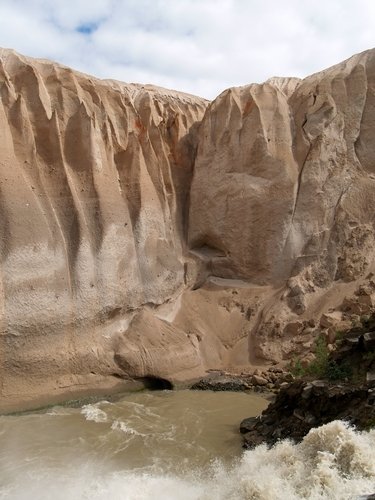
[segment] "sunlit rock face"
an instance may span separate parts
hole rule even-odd
[[[176,382],[200,377],[208,368],[251,368],[256,362],[283,361],[296,350],[296,338],[310,339],[318,333],[314,321],[330,309],[339,309],[346,296],[352,296],[359,286],[370,286],[374,257],[375,185],[375,51],[368,51],[304,80],[274,77],[264,83],[226,90],[211,103],[190,95],[151,86],[98,80],[53,63],[27,58],[8,50],[0,50],[0,323],[0,410],[45,398],[63,397],[77,390],[110,390],[123,378],[158,377]]]
[[[189,232],[189,244],[199,253],[211,253],[213,274],[225,277],[236,276],[263,284],[271,281],[290,272],[281,258],[290,232],[298,182],[298,164],[293,154],[293,143],[294,137],[293,122],[287,96],[271,83],[228,89],[216,99],[209,107],[202,125],[191,193]]]
[[[239,276],[257,283],[278,283],[304,270],[310,269],[312,280],[318,285],[338,279],[351,280],[359,277],[373,259],[374,186],[375,152],[372,142],[374,137],[375,75],[375,51],[368,51],[334,67],[303,80],[274,78],[263,84],[230,89],[221,94],[209,107],[203,120],[191,191],[189,238],[191,246],[201,253],[211,252],[214,273],[223,276]]]
[[[364,278],[366,287],[373,271],[374,251],[375,190],[374,108],[375,104],[375,50],[369,50],[333,67],[302,80],[286,78],[272,78],[265,83],[230,89],[222,93],[208,108],[202,124],[191,190],[189,213],[189,245],[206,264],[212,274],[224,278],[240,278],[255,285],[272,286],[274,295],[262,300],[261,312],[249,336],[249,349],[259,357],[270,359],[285,359],[296,347],[292,333],[297,320],[299,334],[318,334],[311,325],[325,310],[339,308],[347,295],[352,295]],[[300,344],[309,340],[307,335],[300,340]]]

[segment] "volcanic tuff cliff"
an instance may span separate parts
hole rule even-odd
[[[179,382],[200,376],[209,368],[248,367],[257,363],[286,359],[320,329],[315,320],[330,309],[343,309],[357,289],[369,289],[367,305],[372,308],[373,292],[375,197],[375,50],[364,52],[334,67],[303,80],[274,78],[266,82],[227,90],[211,103],[190,95],[151,86],[98,80],[53,63],[27,58],[5,49],[0,50],[0,253],[0,410],[40,403],[84,391],[113,390],[121,378],[160,377]]]

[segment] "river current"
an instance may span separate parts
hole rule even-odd
[[[38,412],[0,417],[0,499],[23,500],[118,500],[236,500],[357,499],[362,495],[375,492],[375,431],[357,433],[343,422],[337,421],[313,430],[299,445],[284,440],[271,449],[262,445],[251,451],[242,451],[238,425],[243,418],[260,413],[269,403],[259,396],[240,393],[219,393],[192,391],[156,391],[127,394],[116,400],[95,402],[78,407],[57,406]]]

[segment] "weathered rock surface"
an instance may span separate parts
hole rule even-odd
[[[97,390],[121,383],[119,378],[158,377],[176,382],[202,377],[208,369],[241,368],[288,360],[296,353],[309,353],[314,338],[325,328],[335,330],[335,318],[344,323],[375,309],[374,266],[375,177],[374,118],[375,96],[375,50],[368,51],[305,79],[272,78],[263,84],[229,89],[211,103],[200,98],[160,88],[99,80],[47,61],[38,61],[0,49],[0,371],[1,411],[28,402],[35,405],[38,397],[68,396],[75,390]]]
[[[366,429],[374,425],[375,413],[375,390],[368,385],[354,386],[349,384],[331,385],[321,380],[317,380],[312,382],[296,381],[280,391],[275,400],[259,417],[245,419],[240,425],[240,431],[244,436],[244,444],[245,448],[251,448],[263,442],[273,445],[278,440],[287,438],[298,442],[309,432],[311,428],[319,426],[334,420],[346,420],[360,429]]]
[[[251,448],[263,442],[273,445],[277,440],[288,438],[299,441],[314,427],[318,427],[334,420],[344,420],[362,430],[372,428],[375,423],[375,378],[370,377],[375,373],[375,327],[372,322],[374,330],[357,332],[358,328],[351,329],[341,341],[339,347],[328,358],[325,366],[321,365],[320,376],[326,379],[311,379],[311,374],[305,374],[305,378],[281,387],[274,402],[258,417],[252,417],[243,420],[240,425],[240,431],[244,436],[244,446]],[[375,320],[375,314],[368,322]]]
[[[82,379],[91,376],[93,388],[102,383],[101,377],[123,372],[116,363],[124,349],[139,349],[140,344],[131,344],[141,321],[144,328],[159,329],[152,341],[156,345],[164,334],[173,334],[173,359],[180,352],[182,365],[175,359],[168,375],[184,369],[194,370],[200,359],[191,355],[194,347],[186,335],[173,332],[161,320],[138,317],[137,312],[143,307],[152,308],[171,300],[185,287],[184,217],[197,140],[197,128],[207,105],[203,99],[150,86],[128,85],[113,81],[101,81],[49,62],[29,59],[7,50],[0,50],[0,195],[1,227],[0,324],[1,394],[3,400],[19,393],[25,398],[87,384]],[[162,343],[152,350],[144,335],[141,343],[148,352],[133,361],[139,367],[153,359],[150,370],[156,365],[167,365],[171,360],[164,357]],[[134,318],[135,328],[129,340],[122,338]]]
[[[237,275],[257,283],[280,283],[303,270],[311,287],[325,285],[337,279],[351,281],[361,276],[372,261],[374,250],[372,228],[374,217],[374,153],[368,141],[373,136],[374,120],[371,110],[375,104],[373,89],[375,74],[375,52],[368,51],[325,71],[311,76],[293,86],[286,95],[272,79],[265,83],[230,89],[221,94],[209,107],[202,124],[191,192],[189,235],[190,244],[199,252],[211,251],[213,272],[224,277]],[[290,297],[300,294],[298,290],[291,290]]]
[[[223,93],[209,106],[202,124],[191,192],[189,231],[189,243],[204,260],[209,258],[211,273],[223,277],[237,276],[255,283],[283,287],[287,281],[282,297],[288,307],[297,315],[307,318],[314,316],[324,300],[335,306],[332,295],[321,298],[338,283],[337,305],[346,287],[349,295],[353,293],[348,284],[364,276],[373,265],[374,249],[373,233],[374,213],[374,151],[368,139],[374,135],[374,118],[370,110],[374,108],[375,51],[369,51],[353,57],[347,61],[292,85],[286,80],[287,92],[282,92],[282,79],[272,79],[265,83],[231,89]],[[275,296],[272,304],[267,306],[263,319],[269,318],[269,323],[263,330],[265,339],[258,342],[258,354],[268,357],[283,357],[281,340],[278,353],[274,345],[286,313],[286,306]],[[367,309],[372,308],[372,299],[366,297]]]
[[[279,388],[294,380],[294,376],[289,371],[285,371],[279,368],[271,367],[269,370],[261,371],[257,369],[252,373],[234,373],[213,371],[189,387],[193,390],[230,391],[248,391],[269,393],[278,392]]]

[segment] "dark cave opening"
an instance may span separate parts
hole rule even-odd
[[[142,381],[146,389],[153,391],[154,390],[173,390],[173,385],[169,380],[162,378],[154,376],[149,376],[138,379]]]

